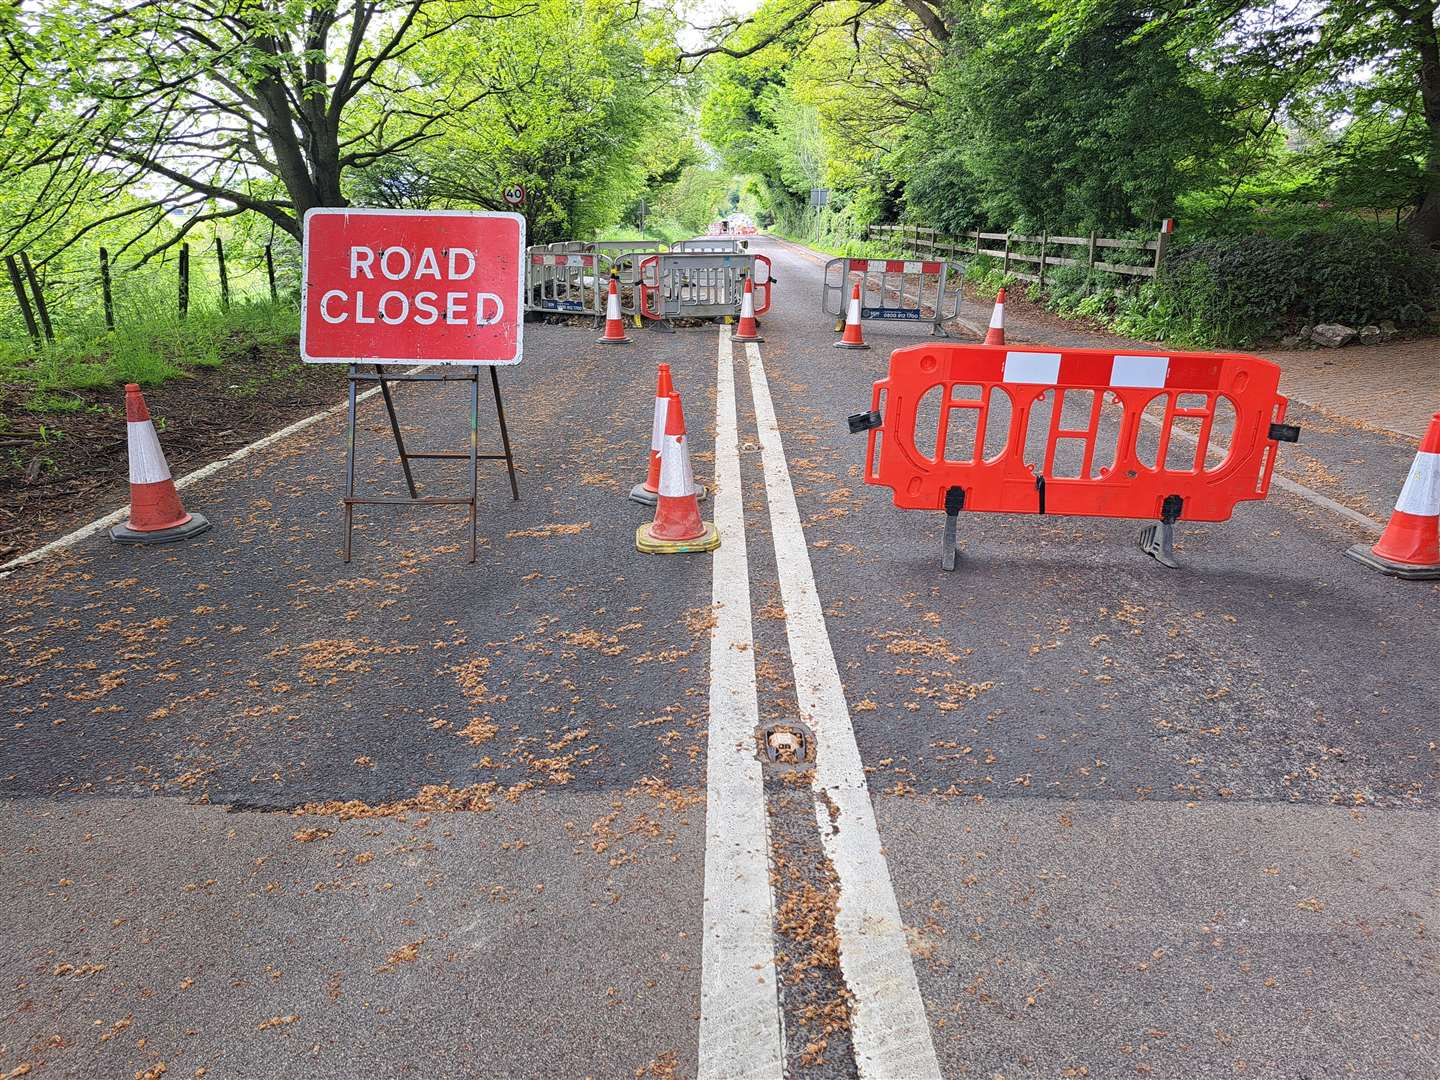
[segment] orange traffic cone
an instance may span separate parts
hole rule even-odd
[[[637,550],[649,553],[673,553],[711,551],[719,547],[720,537],[717,528],[700,517],[688,450],[683,412],[679,395],[672,393],[668,398],[664,443],[661,453],[661,474],[655,516],[652,523],[640,525],[636,534]]]
[[[1383,573],[1410,579],[1440,579],[1440,412],[1432,417],[1386,529],[1374,546],[1356,545],[1346,552],[1350,557]]]
[[[759,342],[765,340],[758,334],[758,324],[755,316],[752,281],[747,274],[744,281],[743,295],[740,318],[737,330],[732,336],[732,341],[741,342]]]
[[[608,289],[607,308],[604,334],[597,342],[604,344],[622,344],[631,342],[625,331],[618,290],[618,275],[612,271]]]
[[[645,481],[633,486],[628,499],[653,508],[657,503],[662,464],[662,451],[664,443],[669,397],[674,392],[669,364],[660,362],[657,373],[657,383],[647,477]],[[704,500],[707,495],[706,487],[696,484],[697,499]]]
[[[111,528],[109,534],[112,540],[131,543],[161,543],[185,539],[211,529],[211,524],[203,515],[187,513],[184,509],[172,478],[140,387],[136,383],[125,386],[130,490],[130,513],[126,523]]]
[[[868,349],[870,346],[864,342],[861,326],[861,287],[858,281],[853,286],[843,335],[840,341],[833,343],[833,347],[848,349]]]
[[[990,317],[988,329],[983,343],[989,345],[1005,345],[1004,322],[1005,290],[1003,286],[998,292],[994,306]]]

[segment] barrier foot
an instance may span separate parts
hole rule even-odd
[[[964,493],[962,488],[954,487],[947,490],[945,498],[946,521],[944,531],[942,551],[942,566],[945,571],[952,571],[956,569],[958,556],[956,544],[956,537],[959,513],[963,509]]]
[[[1138,545],[1141,550],[1169,569],[1178,569],[1180,565],[1174,556],[1173,542],[1174,534],[1174,526],[1172,522],[1163,520],[1143,528],[1139,536]]]

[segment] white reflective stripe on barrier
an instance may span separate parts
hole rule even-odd
[[[1164,388],[1168,373],[1169,361],[1168,357],[1125,355],[1117,355],[1113,358],[1110,385],[1118,387],[1153,388]]]
[[[171,480],[171,475],[152,421],[127,422],[127,436],[129,463],[129,481],[133,484],[147,484]]]
[[[1424,517],[1440,516],[1440,453],[1420,451],[1416,455],[1395,507],[1397,511]]]
[[[1057,353],[1022,352],[1007,352],[1003,375],[1005,382],[1054,385],[1058,382],[1061,354]]]
[[[662,466],[658,494],[663,497],[685,497],[694,494],[694,483],[689,457],[683,442],[685,436],[677,435],[665,435],[662,451]]]

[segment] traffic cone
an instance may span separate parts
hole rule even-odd
[[[110,528],[109,537],[118,542],[150,544],[182,540],[207,531],[212,525],[203,515],[186,513],[181,503],[140,387],[136,383],[125,386],[130,490],[130,510],[127,522]]]
[[[759,342],[765,340],[758,334],[758,324],[755,317],[753,293],[753,284],[751,278],[747,275],[744,280],[743,294],[740,318],[738,328],[732,336],[732,341],[739,342]]]
[[[833,347],[847,349],[868,349],[870,346],[864,342],[861,325],[861,287],[858,281],[853,286],[843,335],[840,341],[833,343]]]
[[[1005,290],[1002,286],[998,291],[994,306],[990,317],[988,329],[983,343],[987,345],[1005,345],[1004,322]]]
[[[1377,543],[1370,547],[1355,545],[1346,552],[1350,557],[1380,572],[1408,579],[1440,579],[1440,412],[1432,417],[1388,524]]]
[[[633,486],[628,496],[630,500],[651,507],[656,506],[661,475],[662,458],[669,398],[674,391],[669,364],[659,363],[657,375],[657,383],[647,479]],[[697,499],[704,500],[708,494],[704,485],[696,485]]]
[[[626,334],[620,304],[618,288],[618,275],[612,271],[608,289],[607,308],[604,335],[597,341],[602,344],[617,344],[630,343],[631,339]]]
[[[654,521],[639,527],[636,534],[637,550],[649,553],[676,553],[712,551],[720,546],[720,536],[714,524],[701,520],[691,467],[680,395],[671,392],[668,399],[664,441],[661,453],[661,474]]]

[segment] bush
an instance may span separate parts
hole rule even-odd
[[[1302,232],[1287,236],[1217,237],[1172,249],[1155,281],[1123,304],[1117,326],[1124,333],[1190,344],[1245,347],[1281,336],[1309,324],[1339,322],[1358,327],[1388,319],[1402,326],[1421,325],[1440,298],[1440,255],[1417,246],[1395,231],[1352,226],[1336,230]]]

